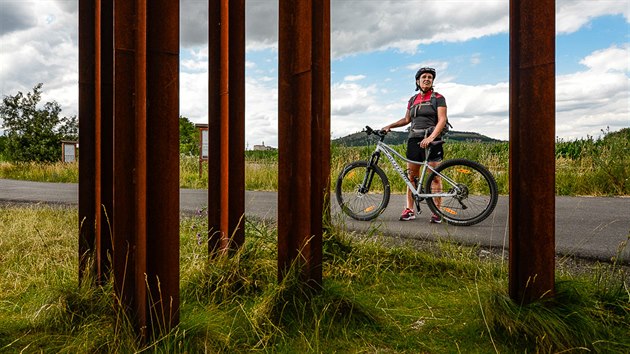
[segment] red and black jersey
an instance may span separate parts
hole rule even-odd
[[[422,131],[437,125],[438,120],[437,111],[437,107],[446,107],[446,101],[444,96],[434,91],[430,91],[425,93],[420,93],[412,97],[409,101],[407,109],[408,108],[411,119],[410,137],[417,135],[412,133],[415,131]],[[435,100],[436,104],[432,104],[432,98]]]

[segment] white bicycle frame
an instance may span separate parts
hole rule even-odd
[[[443,197],[451,197],[456,195],[459,190],[457,183],[448,177],[436,171],[432,166],[428,164],[426,160],[423,162],[411,160],[404,157],[387,144],[381,141],[377,141],[375,152],[381,152],[385,155],[396,171],[403,180],[409,189],[416,198]],[[447,182],[454,188],[452,193],[420,193],[426,172],[427,168]],[[393,155],[408,163],[416,164],[423,166],[418,181],[418,185],[414,187],[408,176],[397,162]],[[425,156],[428,156],[428,149],[425,149]]]

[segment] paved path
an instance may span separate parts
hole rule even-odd
[[[558,254],[604,260],[617,256],[626,263],[630,263],[630,245],[621,248],[628,240],[630,233],[630,198],[568,197],[556,197],[556,250]],[[377,229],[385,234],[412,240],[416,239],[425,240],[450,239],[467,244],[476,244],[489,247],[508,248],[508,197],[501,197],[493,214],[481,224],[465,227],[457,227],[445,224],[436,225],[428,223],[429,209],[424,205],[424,213],[414,221],[402,222],[397,219],[404,203],[403,195],[393,195],[388,208],[380,217],[371,222],[359,222],[340,214],[336,203],[333,199],[333,216],[335,221],[347,229],[361,232]],[[0,200],[19,202],[34,202],[76,204],[78,199],[78,184],[28,182],[0,179]],[[277,218],[276,199],[278,195],[274,192],[260,192],[246,191],[246,215],[272,219]],[[180,209],[184,212],[193,212],[207,204],[206,190],[181,189],[180,194]]]

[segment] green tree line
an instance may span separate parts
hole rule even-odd
[[[78,140],[78,121],[76,116],[66,117],[60,117],[61,107],[56,101],[46,102],[42,107],[38,107],[41,100],[43,83],[38,83],[31,92],[24,94],[22,92],[4,97],[0,106],[0,116],[4,130],[4,134],[0,140],[0,156],[9,161],[18,162],[34,161],[39,162],[53,162],[61,160],[61,140]]]
[[[0,107],[0,126],[4,130],[4,134],[0,134],[0,161],[17,162],[57,162],[61,160],[61,141],[78,141],[79,128],[77,116],[66,117],[61,115],[62,108],[55,100],[41,104],[43,88],[43,84],[39,83],[30,92],[24,93],[18,90],[17,94],[3,97]],[[179,116],[180,153],[187,155],[199,155],[199,131],[187,117]]]

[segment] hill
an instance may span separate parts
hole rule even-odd
[[[494,139],[478,133],[472,132],[450,131],[443,139],[447,141],[488,142],[501,142],[501,140]],[[332,140],[333,144],[344,146],[363,146],[367,145],[372,141],[373,137],[369,137],[363,132],[357,132],[350,135]],[[403,144],[406,140],[409,132],[391,131],[390,132],[384,141],[391,145],[396,145]]]

